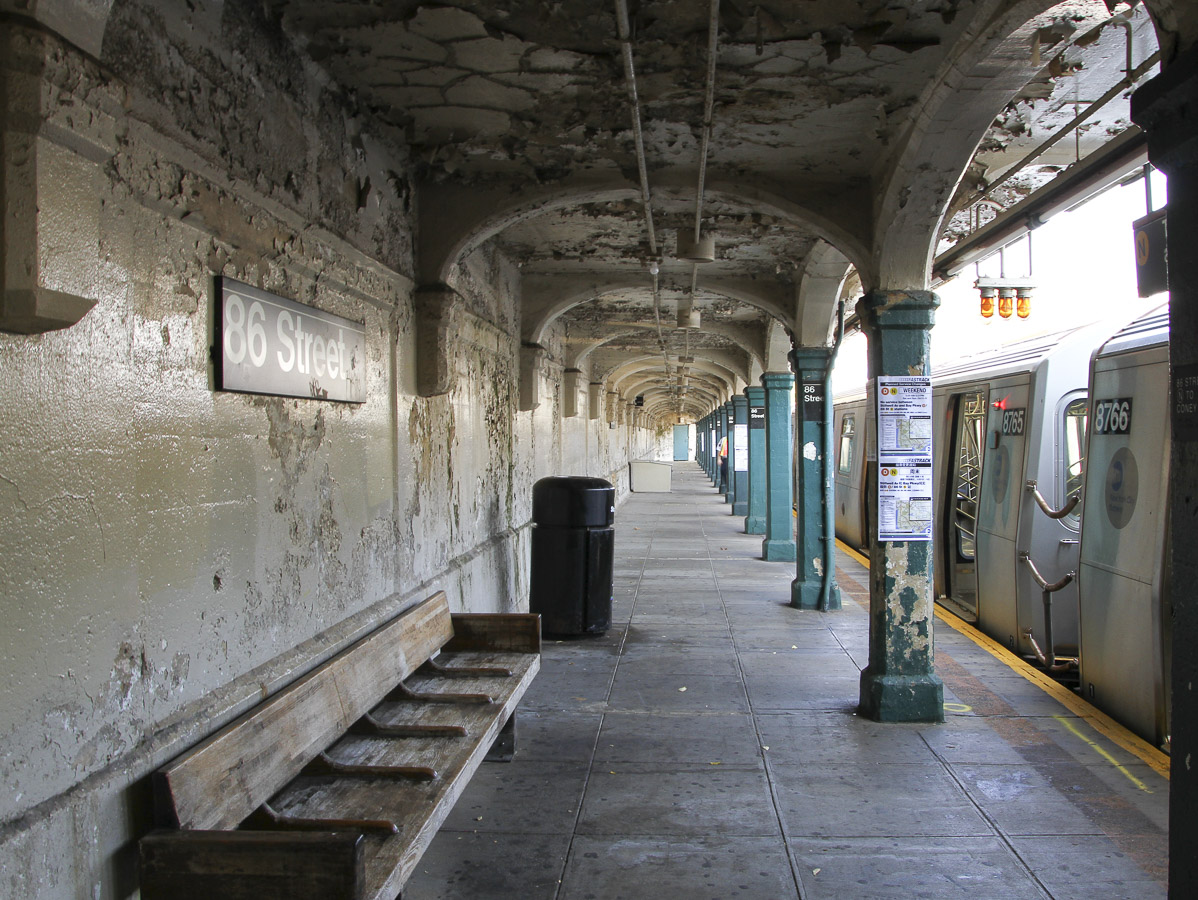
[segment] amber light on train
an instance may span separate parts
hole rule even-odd
[[[1013,310],[1013,302],[1016,291],[1012,288],[999,288],[998,308],[1000,317],[1006,319],[1011,317]]]
[[[980,311],[982,316],[988,319],[993,317],[995,310],[995,303],[996,289],[984,287],[980,289]]]
[[[1016,293],[1016,311],[1019,318],[1026,319],[1030,314],[1031,289],[1018,289]]]

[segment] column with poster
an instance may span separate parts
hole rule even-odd
[[[878,541],[930,541],[932,536],[933,491],[932,446],[932,403],[930,378],[921,376],[879,376],[877,380]]]

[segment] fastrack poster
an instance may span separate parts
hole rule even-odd
[[[877,461],[878,469],[878,541],[930,541],[932,534],[932,403],[930,378],[915,376],[881,376],[877,379],[876,394],[878,421]]]

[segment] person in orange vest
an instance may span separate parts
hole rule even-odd
[[[728,462],[727,458],[728,452],[728,436],[725,436],[720,439],[718,451],[720,479],[720,491],[726,491],[728,470]]]

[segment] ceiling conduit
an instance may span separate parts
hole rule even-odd
[[[629,99],[636,156],[651,260],[650,267],[655,318],[659,345],[665,360],[666,376],[669,377],[669,358],[665,351],[665,342],[660,319],[660,289],[658,261],[659,256],[654,223],[638,92],[632,51],[630,22],[628,12],[627,0],[616,0],[616,18],[626,83]]]

